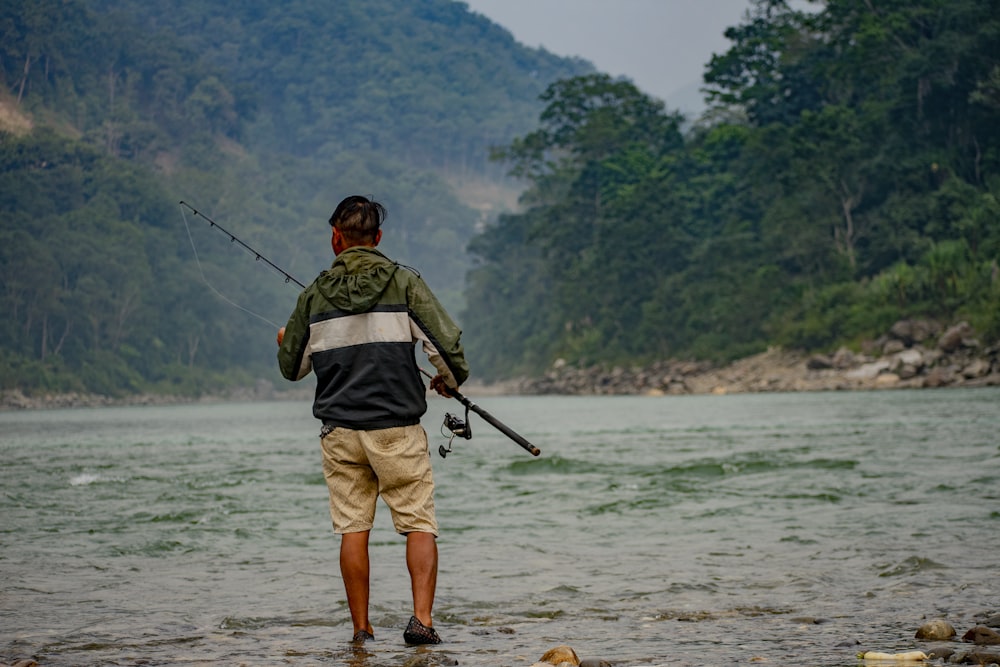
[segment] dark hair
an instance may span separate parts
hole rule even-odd
[[[329,224],[339,230],[347,242],[351,244],[362,244],[373,243],[380,228],[386,217],[386,210],[383,205],[367,197],[359,195],[353,195],[345,198],[338,205],[329,220]]]

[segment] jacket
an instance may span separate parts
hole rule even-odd
[[[390,260],[375,248],[356,245],[339,253],[330,270],[324,271],[302,292],[287,324],[277,357],[282,376],[297,381],[314,371],[317,381],[312,414],[324,424],[362,430],[369,430],[416,424],[426,411],[426,391],[415,357],[415,344],[420,342],[428,358],[450,387],[457,388],[469,375],[458,328],[417,273]]]

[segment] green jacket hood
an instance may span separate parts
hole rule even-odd
[[[329,270],[323,272],[317,277],[316,286],[321,295],[336,308],[349,313],[366,312],[376,305],[399,266],[373,247],[357,246],[342,251],[337,257]]]

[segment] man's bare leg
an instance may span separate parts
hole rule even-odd
[[[432,610],[435,596],[438,561],[438,552],[436,542],[436,538],[433,533],[411,532],[407,534],[406,557],[407,567],[410,575],[414,609],[413,615],[427,627],[432,627]]]
[[[368,618],[370,569],[368,549],[369,531],[346,533],[341,536],[340,563],[341,572],[344,583],[355,634],[362,630],[374,635],[373,628]]]

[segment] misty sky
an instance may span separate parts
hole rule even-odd
[[[471,10],[484,15],[510,31],[519,42],[531,47],[541,46],[558,55],[583,57],[591,62],[601,71],[616,76],[623,75],[629,78],[644,92],[667,102],[670,107],[682,106],[683,101],[697,95],[705,65],[713,54],[728,51],[729,43],[722,34],[725,28],[739,24],[750,4],[750,0],[464,0]]]

